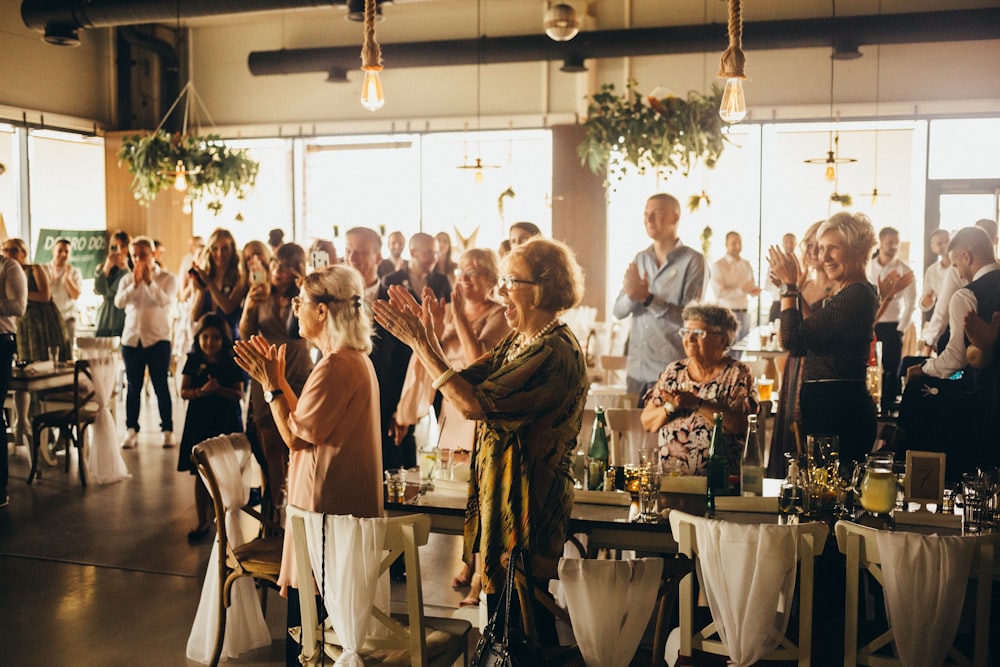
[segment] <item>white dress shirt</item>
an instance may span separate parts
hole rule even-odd
[[[933,309],[940,298],[941,292],[947,273],[951,267],[950,263],[948,267],[942,265],[941,261],[936,261],[925,270],[921,300],[933,291],[934,296],[934,300],[931,305],[925,308],[921,302],[920,307],[922,311],[928,312]]]
[[[135,285],[135,274],[130,272],[122,278],[114,301],[115,306],[125,311],[125,323],[120,344],[131,347],[149,347],[161,341],[171,339],[171,318],[172,306],[177,292],[176,279],[174,275],[155,265],[151,271],[151,282],[147,284]]]
[[[922,367],[925,374],[931,376],[941,378],[948,378],[956,372],[966,368],[968,364],[966,356],[966,340],[964,334],[965,318],[969,312],[976,312],[978,305],[977,299],[971,290],[964,287],[954,292],[950,300],[948,308],[949,325],[951,330],[951,334],[947,345],[938,357],[926,361]],[[992,271],[1000,270],[1000,264],[994,263],[983,267],[973,276],[973,281]]]
[[[67,264],[63,270],[59,271],[53,264],[49,263],[43,266],[49,280],[51,296],[64,320],[74,318],[78,315],[77,300],[70,297],[66,285],[68,279],[80,288],[82,284],[82,274],[77,267]]]
[[[733,310],[747,310],[747,292],[743,286],[749,281],[754,281],[753,269],[749,262],[742,258],[735,258],[728,254],[712,265],[711,280],[711,285],[719,304]]]
[[[897,330],[904,333],[912,318],[916,302],[916,285],[912,282],[908,287],[894,296],[878,322],[897,323]],[[867,275],[868,281],[877,287],[880,279],[885,279],[885,277],[894,272],[903,275],[911,271],[906,263],[897,258],[893,258],[887,265],[883,266],[877,256],[869,261],[867,269]]]
[[[949,322],[949,309],[951,297],[961,288],[968,284],[959,274],[954,265],[953,265],[944,271],[944,276],[937,299],[932,317],[923,330],[923,340],[927,345],[935,346],[944,329],[945,324]]]

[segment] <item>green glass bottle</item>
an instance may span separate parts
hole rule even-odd
[[[588,490],[603,490],[605,477],[609,462],[609,455],[608,436],[606,419],[603,407],[599,406],[595,409],[595,416],[591,441],[587,454]]]
[[[728,447],[722,426],[722,414],[717,412],[714,416],[714,423],[708,455],[706,495],[707,501],[707,512],[711,515],[715,510],[715,497],[729,495]]]

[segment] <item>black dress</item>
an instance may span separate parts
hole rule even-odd
[[[859,282],[851,284],[824,301],[822,308],[805,320],[798,309],[783,310],[780,315],[782,344],[792,355],[804,355],[800,399],[801,416],[805,434],[834,434],[839,436],[842,461],[853,460],[862,461],[874,444],[877,428],[875,406],[865,384],[867,360],[874,331],[874,322],[879,303],[874,285]]]
[[[203,440],[220,435],[243,431],[242,415],[240,402],[228,399],[216,393],[191,399],[188,403],[183,433],[179,449],[178,471],[196,472],[191,456],[193,447]],[[214,363],[208,362],[200,352],[189,353],[182,374],[191,378],[189,387],[193,389],[200,388],[208,382],[209,376],[214,377],[221,386],[230,387],[243,382],[242,371],[236,364],[232,357],[220,356],[220,360]]]

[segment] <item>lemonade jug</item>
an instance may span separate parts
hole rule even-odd
[[[860,486],[860,501],[863,508],[868,512],[874,514],[888,514],[895,506],[897,490],[897,484],[895,475],[893,471],[893,453],[873,453],[867,455],[863,479]]]

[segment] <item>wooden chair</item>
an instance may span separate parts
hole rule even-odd
[[[600,366],[604,373],[604,383],[625,385],[625,372],[627,368],[627,356],[606,354],[600,356]]]
[[[226,615],[231,603],[231,595],[234,582],[242,577],[251,577],[260,584],[276,587],[280,567],[283,544],[283,537],[258,537],[234,548],[227,536],[226,523],[227,511],[220,488],[222,472],[217,463],[226,448],[232,448],[242,460],[252,456],[249,441],[243,433],[231,438],[214,438],[200,443],[193,448],[192,459],[212,498],[214,510],[218,544],[218,560],[215,565],[218,569],[220,586],[218,600],[219,608],[215,647],[210,665],[215,667],[219,662],[225,636]],[[258,520],[263,528],[269,522],[257,511],[247,505],[239,509]],[[266,607],[266,588],[261,587],[261,606]]]
[[[364,661],[382,665],[408,665],[435,667],[448,667],[462,656],[464,666],[468,664],[468,647],[471,624],[462,620],[424,617],[420,564],[418,548],[427,543],[431,523],[428,515],[420,514],[384,519],[387,523],[383,555],[378,572],[379,577],[386,576],[391,564],[402,557],[406,565],[406,613],[404,619],[372,606],[372,619],[386,630],[382,635],[370,631],[360,653]],[[314,595],[299,594],[302,627],[290,629],[291,636],[302,644],[300,660],[305,665],[319,665],[324,652],[336,661],[343,650],[329,620],[319,623]],[[303,582],[315,581],[309,555],[310,543],[305,525],[306,520],[320,515],[290,505],[286,508],[291,521],[295,564],[300,590],[312,588]],[[327,541],[335,539],[332,529],[326,536]],[[330,517],[321,514],[326,522]]]
[[[663,572],[657,598],[656,611],[651,623],[652,633],[648,630],[631,663],[631,667],[664,667],[665,663],[664,651],[667,639],[671,629],[670,625],[674,610],[676,609],[681,581],[694,570],[694,562],[686,554],[677,554],[676,558],[665,559]]]
[[[769,661],[796,661],[800,667],[806,667],[811,664],[814,558],[822,552],[828,530],[824,523],[807,523],[794,527],[789,525],[788,530],[798,529],[797,555],[798,565],[799,612],[798,621],[799,633],[797,646],[788,636],[781,637],[776,648],[763,657]],[[696,601],[693,575],[684,578],[680,585],[680,626],[681,636],[680,659],[690,664],[695,651],[722,656],[729,655],[725,645],[718,639],[712,639],[717,633],[715,620],[700,628],[695,620]],[[671,524],[673,533],[679,544],[679,551],[698,561],[699,557],[695,523],[700,519],[678,512],[671,512]],[[734,505],[728,511],[738,511]]]
[[[84,459],[84,437],[86,428],[94,422],[97,412],[96,408],[87,406],[94,398],[94,390],[90,366],[87,360],[75,361],[72,392],[68,396],[67,407],[60,409],[41,412],[32,419],[32,445],[31,468],[27,482],[30,485],[36,476],[41,477],[39,465],[42,432],[46,429],[58,429],[60,438],[67,442],[67,448],[65,464],[67,473],[69,470],[70,446],[75,446],[78,453],[78,463],[80,482],[83,487],[87,486]]]
[[[844,665],[870,665],[876,667],[888,667],[902,664],[896,656],[877,653],[893,642],[907,639],[894,636],[892,626],[863,646],[858,646],[858,623],[859,579],[862,571],[867,570],[879,585],[884,585],[884,563],[879,549],[878,530],[849,522],[839,521],[835,527],[839,550],[846,555],[846,569]],[[1000,535],[987,535],[977,538],[963,538],[977,540],[969,576],[975,579],[975,609],[972,662],[955,647],[950,650],[945,665],[971,665],[985,667],[989,662],[989,628],[992,590],[994,577],[1000,574],[1000,563],[997,558],[997,550],[1000,545]],[[926,632],[934,632],[937,628],[927,627]]]

